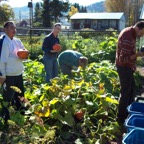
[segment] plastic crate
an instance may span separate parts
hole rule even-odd
[[[122,141],[122,144],[144,144],[144,130],[137,129],[133,129],[132,131],[125,135]]]
[[[128,134],[131,130],[136,129],[140,129],[144,130],[144,115],[134,114],[132,114],[127,120],[126,118],[125,124],[124,124],[127,130],[127,132]]]
[[[132,104],[127,107],[128,113],[131,114],[144,114],[144,103],[137,102],[133,102]]]

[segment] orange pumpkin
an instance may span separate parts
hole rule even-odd
[[[60,44],[56,44],[53,46],[53,50],[60,51],[62,49]]]
[[[81,120],[84,116],[84,111],[80,110],[79,111],[75,113],[75,117],[79,120]]]
[[[20,59],[24,59],[28,58],[29,54],[29,51],[25,49],[19,49],[17,53],[17,55]]]

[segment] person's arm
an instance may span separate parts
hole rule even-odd
[[[50,43],[50,37],[46,37],[43,42],[42,49],[45,53],[47,53],[51,51],[52,49],[52,47]]]
[[[0,59],[0,85],[2,85],[6,79],[5,65],[5,63],[3,61],[2,63]]]
[[[71,68],[76,71],[77,69],[78,71],[78,67],[74,66]]]
[[[141,57],[144,56],[144,52],[138,51],[137,53],[131,56],[130,55],[130,60],[133,60],[137,58],[137,57]]]
[[[118,49],[119,57],[119,61],[123,63],[130,63],[134,60],[139,56],[142,56],[142,53],[140,52],[135,53],[135,46],[134,48],[135,43],[132,36],[129,35],[131,34],[123,33],[119,39],[118,42]]]
[[[29,52],[25,47],[20,39],[16,39],[17,45],[16,49],[16,53],[15,54],[22,60],[27,59],[30,53]]]
[[[21,40],[20,39],[16,39],[17,43],[19,49],[26,49],[23,44]]]
[[[1,71],[0,74],[0,85],[2,85],[6,79],[6,77],[2,75]]]
[[[61,47],[59,38],[57,38],[57,43],[52,46],[56,45],[56,48],[58,46],[60,48],[53,49],[49,52],[60,52],[62,49],[62,47]]]
[[[5,39],[3,42],[1,54],[0,59],[0,66],[1,78],[6,78],[6,65],[9,54],[9,51],[8,44],[9,43],[5,42]]]
[[[5,78],[6,77],[6,73],[5,68],[6,70],[5,66],[6,68],[6,63],[4,62],[0,62],[0,76],[1,78]]]

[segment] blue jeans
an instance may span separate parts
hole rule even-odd
[[[57,55],[56,54],[52,55],[52,54],[45,53],[43,58],[44,62],[44,66],[46,74],[46,82],[50,82],[50,79],[54,79],[53,78],[58,76],[58,68]]]

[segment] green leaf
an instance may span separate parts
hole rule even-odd
[[[49,105],[49,100],[48,99],[44,99],[42,102],[42,105],[45,107]]]
[[[37,124],[34,124],[31,128],[30,130],[32,134],[33,137],[38,137],[43,136],[46,132],[46,131],[45,127],[43,127]]]
[[[73,126],[74,122],[74,120],[70,112],[66,111],[65,112],[65,116],[64,117],[60,116],[59,119],[62,123],[70,126]]]
[[[50,105],[53,105],[57,103],[58,101],[59,103],[59,99],[55,98],[50,101]]]
[[[21,93],[21,91],[18,87],[14,86],[10,86],[10,88],[14,90],[15,92],[20,93]]]
[[[85,103],[90,106],[93,106],[94,105],[93,102],[87,101]]]
[[[76,139],[75,144],[83,144],[83,140],[82,142],[80,138],[78,139]]]
[[[41,102],[44,98],[46,96],[43,95],[41,96],[39,101]]]
[[[106,101],[114,104],[118,104],[118,101],[115,99],[109,98],[111,97],[106,97]]]

